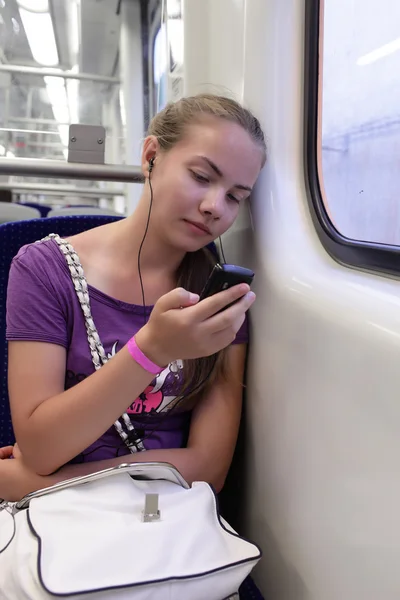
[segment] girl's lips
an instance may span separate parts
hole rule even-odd
[[[207,226],[201,223],[190,221],[186,219],[184,220],[192,230],[194,233],[198,234],[207,235],[211,235],[211,233]]]

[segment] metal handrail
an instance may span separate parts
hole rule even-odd
[[[9,190],[16,193],[25,193],[25,192],[42,195],[73,195],[86,196],[105,197],[124,196],[126,191],[122,188],[118,189],[83,187],[77,187],[69,185],[48,184],[40,183],[23,183],[19,182],[7,183],[0,182],[0,190]]]
[[[119,78],[103,76],[96,74],[56,70],[48,68],[33,67],[20,65],[0,64],[0,72],[6,72],[10,73],[32,75],[41,77],[46,76],[59,77],[65,79],[73,79],[89,81],[97,83],[102,83],[116,85],[120,83]]]
[[[71,163],[60,161],[20,158],[16,159],[12,158],[0,158],[0,175],[6,175],[40,177],[71,179],[78,179],[135,183],[143,183],[144,179],[142,171],[139,166],[79,163]]]

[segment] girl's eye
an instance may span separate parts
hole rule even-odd
[[[191,169],[189,169],[189,171],[194,179],[200,183],[205,184],[211,183],[208,177],[197,172]],[[231,200],[239,204],[241,200],[233,195],[228,193],[227,197]]]
[[[194,179],[202,183],[209,183],[209,179],[206,177],[192,170],[190,170],[191,173]]]

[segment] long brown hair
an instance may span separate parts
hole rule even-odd
[[[174,103],[170,103],[152,119],[147,134],[156,136],[163,151],[168,151],[184,137],[186,127],[197,121],[203,116],[211,116],[221,118],[240,125],[250,136],[260,149],[262,167],[266,160],[266,144],[264,134],[257,118],[248,110],[243,107],[236,101],[227,97],[210,94],[202,94],[184,98]],[[184,397],[193,399],[205,392],[217,377],[226,376],[226,349],[214,355],[184,362]],[[195,293],[200,294],[212,270],[218,259],[209,249],[204,248],[194,252],[187,253],[178,269],[177,276],[177,285]]]

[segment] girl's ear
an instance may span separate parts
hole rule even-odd
[[[143,174],[147,179],[149,176],[149,169],[150,161],[155,158],[156,155],[159,150],[159,144],[158,139],[152,135],[145,138],[143,145],[141,165]]]

